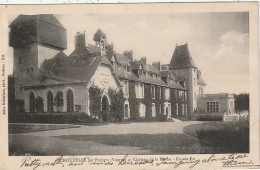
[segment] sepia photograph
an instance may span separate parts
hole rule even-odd
[[[248,168],[259,168],[259,130],[258,45],[258,3],[189,3],[185,4],[167,3],[135,4],[47,5],[1,6],[0,21],[3,25],[0,29],[3,40],[0,44],[1,58],[1,135],[4,139],[0,142],[3,152],[4,162],[0,164],[0,169],[68,169],[92,168],[97,169],[151,169]]]
[[[9,113],[9,156],[30,155],[89,155],[158,154],[176,154],[249,153],[249,69],[248,38],[250,34],[248,26],[249,18],[248,12],[218,13],[147,14],[141,15],[128,14],[122,15],[58,15],[48,14],[10,16],[9,33],[10,56],[13,60],[13,74],[8,77]],[[27,146],[28,142],[34,145]]]

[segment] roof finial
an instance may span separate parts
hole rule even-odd
[[[187,38],[186,40],[186,46],[187,44]]]

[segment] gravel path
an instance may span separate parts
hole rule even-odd
[[[123,123],[111,123],[106,125],[96,126],[82,126],[78,128],[62,129],[46,131],[33,132],[29,133],[25,133],[24,135],[37,136],[53,136],[74,135],[96,135],[109,134],[113,135],[122,134],[149,134],[170,133],[183,133],[183,129],[185,126],[202,123],[204,122],[191,121],[187,121],[185,122],[145,122]]]

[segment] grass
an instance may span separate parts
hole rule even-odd
[[[14,134],[25,133],[41,131],[52,130],[62,129],[73,128],[77,128],[80,126],[64,125],[33,125],[35,124],[30,125],[26,124],[28,125],[11,124],[9,124],[8,127],[8,133],[10,134]]]
[[[185,133],[196,137],[204,144],[206,140],[207,145],[213,147],[221,147],[227,153],[248,153],[249,151],[249,122],[247,121],[241,121],[239,122],[210,122],[202,124],[191,125],[184,128]]]
[[[213,153],[217,153],[222,152],[214,148],[212,148],[204,145],[200,145],[196,139],[185,134],[166,133],[168,134],[135,134],[113,135],[73,135],[59,136],[59,138],[80,141],[92,141],[108,145],[121,146],[130,146],[139,147],[145,150],[150,150],[154,154],[190,154]]]
[[[46,154],[42,152],[34,151],[30,151],[23,148],[14,146],[10,146],[9,149],[9,156],[45,156]]]

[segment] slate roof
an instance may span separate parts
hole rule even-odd
[[[129,61],[130,63],[131,61],[128,57],[121,54],[115,52],[114,54],[115,56],[116,61],[121,64],[125,65],[129,65]]]
[[[188,48],[188,44],[186,42],[186,44],[178,46],[176,46],[176,47],[171,60],[170,62],[170,66],[169,67],[174,69],[177,68],[182,68],[193,67],[198,68],[195,65],[195,64],[190,53]]]
[[[122,65],[117,65],[114,69],[117,76],[121,79],[130,80],[138,82],[146,83],[151,84],[163,86],[180,89],[185,90],[187,90],[181,86],[180,83],[175,81],[175,76],[172,72],[168,71],[165,71],[169,73],[170,74],[170,78],[171,80],[166,83],[162,78],[158,77],[156,78],[145,75],[137,75],[131,71],[129,72],[124,69]],[[142,64],[143,69],[154,74],[161,75],[158,69],[155,67],[149,64],[145,64],[140,61],[130,61],[130,59],[128,57],[121,54],[115,53],[115,57],[118,63],[125,65],[128,63],[129,63],[132,69],[138,69]]]
[[[112,67],[110,62],[107,58],[106,56],[96,56],[91,54],[87,55],[75,56],[68,56],[60,51],[54,58],[50,59],[44,61],[40,68],[40,75],[37,77],[33,79],[34,80],[26,84],[26,86],[34,86],[49,85],[69,83],[88,83],[94,74],[97,68],[100,64],[101,63],[109,66],[109,67],[112,71]],[[117,79],[117,83],[119,84],[119,79]]]
[[[94,34],[93,41],[101,41],[102,37],[105,38],[106,38],[106,34],[103,33],[101,29],[98,29],[96,33]]]

